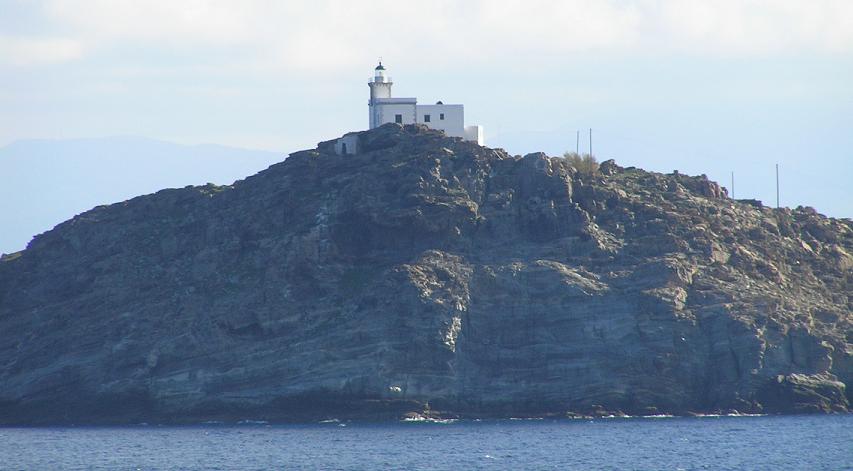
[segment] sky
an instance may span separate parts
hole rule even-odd
[[[596,158],[656,171],[704,174],[730,188],[733,171],[735,197],[756,198],[775,206],[775,164],[780,165],[780,193],[782,206],[808,205],[829,216],[853,218],[853,0],[586,0],[347,1],[57,0],[32,1],[0,0],[0,147],[22,139],[65,139],[133,135],[190,145],[206,143],[289,153],[367,126],[367,82],[379,57],[390,71],[396,96],[417,96],[420,102],[464,103],[466,122],[485,127],[486,144],[518,155],[541,150],[555,156],[576,148],[576,131],[581,130],[581,153],[589,150],[589,128]]]

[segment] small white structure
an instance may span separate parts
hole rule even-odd
[[[350,132],[335,141],[335,153],[339,155],[354,154],[358,153],[358,132]]]
[[[484,141],[482,127],[477,125],[464,126],[464,106],[460,104],[444,104],[440,101],[433,105],[417,105],[417,98],[393,98],[391,92],[392,80],[387,74],[385,67],[380,63],[375,69],[374,77],[368,83],[370,89],[369,112],[369,128],[372,129],[387,123],[409,124],[422,123],[433,129],[443,130],[450,137],[460,137],[483,145]]]

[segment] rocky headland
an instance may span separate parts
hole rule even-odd
[[[483,417],[639,414],[847,412],[853,371],[851,275],[853,271],[853,222],[824,217],[811,208],[768,208],[755,201],[733,201],[720,186],[704,177],[653,173],[607,161],[594,173],[576,171],[565,159],[538,154],[514,156],[420,127],[388,125],[358,134],[358,155],[337,155],[330,140],[232,185],[172,189],[87,211],[34,238],[26,250],[0,258],[0,424],[183,422],[256,420],[393,419],[406,416]]]

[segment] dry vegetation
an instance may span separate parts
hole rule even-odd
[[[593,174],[598,171],[599,165],[595,157],[589,154],[580,154],[573,152],[565,152],[563,156],[575,169],[584,174]]]

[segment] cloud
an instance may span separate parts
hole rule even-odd
[[[172,1],[157,0],[145,1],[121,0],[51,0],[46,3],[44,9],[46,15],[60,25],[71,28],[82,36],[95,41],[114,41],[118,40],[168,42],[173,41],[185,41],[193,43],[219,43],[247,38],[254,22],[266,22],[270,20],[250,8],[258,2],[247,1],[245,9],[242,2],[225,2],[194,0]]]
[[[82,43],[73,39],[63,38],[36,38],[22,37],[0,36],[0,65],[13,66],[28,66],[52,64],[65,62],[82,57],[83,53]]]
[[[127,0],[53,0],[46,3],[45,12],[53,21],[74,31],[89,42],[107,44],[118,41],[194,45],[250,45],[258,52],[273,50],[283,51],[298,64],[331,53],[378,49],[455,52],[461,55],[501,55],[502,51],[534,48],[559,51],[583,50],[601,47],[616,47],[633,42],[641,19],[636,8],[618,3],[589,0],[539,1],[473,1],[462,3],[446,0],[414,3],[389,0],[359,1],[322,0],[311,2],[274,2],[262,0],[246,0],[241,2],[152,0],[142,2]]]
[[[674,49],[696,53],[711,53],[742,56],[793,52],[834,53],[850,53],[853,49],[853,2],[833,0],[804,1],[794,0],[729,0],[664,2],[656,12],[661,30],[660,39],[670,41]]]
[[[193,50],[239,49],[244,64],[298,71],[338,70],[373,61],[379,54],[411,61],[433,60],[451,64],[486,62],[513,56],[523,57],[591,51],[626,53],[672,53],[728,55],[737,57],[795,53],[853,53],[853,2],[842,0],[686,0],[680,1],[642,0],[488,0],[409,2],[386,0],[319,0],[308,2],[257,0],[229,1],[207,0],[48,0],[39,7],[49,23],[69,39],[37,39],[6,46],[17,64],[26,64],[28,56],[46,61],[66,60],[125,47],[148,50],[183,48]]]

